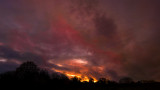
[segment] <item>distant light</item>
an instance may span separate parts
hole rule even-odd
[[[83,59],[74,59],[74,62],[81,64],[88,64],[88,61],[87,61]]]
[[[3,63],[8,61],[5,59],[0,59],[0,62],[4,62]]]
[[[60,64],[56,64],[57,66],[62,67],[64,65]]]

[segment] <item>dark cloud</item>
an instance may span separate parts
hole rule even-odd
[[[0,46],[0,57],[6,60],[8,61],[6,61],[0,65],[2,70],[1,72],[7,71],[9,70],[13,70],[19,65],[15,62],[14,64],[14,61],[11,60],[16,60],[20,62],[20,63],[28,61],[32,61],[34,62],[43,68],[44,67],[48,69],[50,68],[50,69],[54,68],[58,70],[65,70],[70,71],[70,69],[65,67],[61,67],[57,65],[52,63],[53,64],[48,63],[46,59],[45,59],[41,56],[33,53],[27,52],[20,52],[16,51],[9,47],[5,46]]]
[[[71,71],[71,69],[67,67],[59,66],[55,64],[51,63],[53,64],[48,63],[47,62],[46,67],[50,69],[50,68],[54,69],[53,68],[57,70],[58,70]]]
[[[92,14],[96,12],[94,11],[98,11],[97,7],[99,2],[98,0],[86,0],[88,1],[84,0],[79,0],[81,1],[77,0],[70,0],[72,4],[71,5],[71,11],[73,11],[78,13],[79,14],[87,16]],[[77,12],[77,8],[79,11]]]
[[[18,58],[19,60],[19,53],[8,47],[4,46],[0,46],[0,55],[1,57],[10,59],[14,58]]]
[[[121,78],[117,73],[116,71],[111,70],[107,70],[106,73],[109,77],[110,76],[111,79],[115,81],[117,81]]]
[[[61,64],[61,63],[76,59],[84,60],[88,61],[88,66],[84,65],[82,69],[90,70],[86,73],[89,75],[91,74],[97,78],[101,77],[105,77],[109,76],[114,80],[116,80],[123,76],[128,76],[133,78],[137,80],[142,79],[154,79],[159,80],[159,56],[160,52],[159,27],[160,17],[159,8],[159,0],[91,0],[68,0],[66,3],[66,0],[39,0],[39,3],[35,0],[24,0],[26,1],[18,0],[1,0],[0,7],[0,18],[1,16],[0,25],[0,57],[6,59],[8,62],[0,62],[0,70],[1,72],[9,70],[17,65],[10,64],[13,60],[13,59],[21,62],[28,61],[33,61],[40,65],[44,67],[50,68],[54,68],[58,70],[70,71],[77,72],[81,72],[80,67],[75,67],[76,69],[72,66],[58,66],[57,63],[48,63],[49,60],[52,60]],[[103,72],[99,72],[99,67]]]
[[[158,70],[160,68],[159,65],[160,64],[159,59],[160,48],[159,47],[159,38],[158,40],[159,35],[156,34],[159,33],[159,25],[157,25],[160,21],[159,16],[157,16],[159,12],[159,1],[157,0],[149,1],[151,0],[138,0],[140,1],[129,2],[124,3],[130,6],[126,6],[124,7],[128,7],[128,11],[130,18],[127,18],[134,22],[131,23],[133,24],[127,23],[126,24],[132,26],[132,33],[128,34],[131,36],[132,35],[134,36],[128,40],[127,43],[126,43],[124,52],[125,52],[126,61],[124,63],[123,67],[125,71],[128,75],[129,76],[137,80],[144,79],[150,79],[159,80],[158,77],[159,79],[158,75],[160,74]],[[132,15],[130,15],[130,14],[134,14]],[[136,3],[138,2],[139,4]],[[134,6],[136,7],[131,7]],[[140,8],[139,10],[137,9]],[[134,11],[137,10],[139,11]],[[134,21],[135,20],[137,21]],[[136,24],[137,23],[139,24]]]
[[[0,46],[0,56],[1,58],[5,58],[5,59],[9,60],[13,59],[18,60],[22,62],[29,61],[33,61],[37,63],[43,63],[44,60],[43,59],[41,56],[31,53],[27,52],[20,52],[16,51],[9,47],[5,46]]]
[[[96,16],[95,16],[94,20],[96,31],[97,29],[97,34],[102,35],[108,38],[113,38],[113,36],[116,36],[116,30],[117,28],[115,23],[112,19],[108,18],[107,19],[105,15],[100,16],[102,15],[98,15]]]
[[[0,63],[0,73],[3,73],[7,71],[14,71],[19,65],[16,64],[12,62],[7,62],[9,63]]]

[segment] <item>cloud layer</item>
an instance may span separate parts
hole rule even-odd
[[[160,74],[158,71],[160,68],[159,55],[160,51],[159,44],[160,46],[159,35],[159,24],[158,26],[160,20],[159,15],[160,15],[159,8],[159,0],[90,0],[44,0],[23,0],[1,0],[0,7],[0,18],[1,16],[0,25],[0,72],[11,70],[16,67],[23,62],[28,61],[34,61],[40,66],[47,69],[52,70],[75,74],[81,74],[96,78],[105,77],[113,80],[117,80],[122,77],[127,76],[131,77],[136,80],[145,79],[149,79],[160,80],[159,76]]]

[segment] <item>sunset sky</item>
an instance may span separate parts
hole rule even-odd
[[[39,67],[44,68],[52,72],[60,72],[65,74],[71,76],[77,75],[83,78],[90,77],[97,79],[103,77],[113,80],[118,80],[123,77],[130,77],[136,80],[155,80],[160,81],[160,0],[0,0],[0,73],[16,69],[20,64],[26,61],[34,61]]]

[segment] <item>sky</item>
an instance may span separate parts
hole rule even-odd
[[[160,10],[159,12],[160,4],[160,0],[0,0],[0,73],[16,69],[21,63],[28,61],[33,61],[39,66],[48,70],[52,72],[60,72],[65,74],[68,76],[79,76],[82,78],[91,77],[97,79],[103,77],[112,80],[116,81],[123,77],[130,77],[136,80],[155,80],[160,81],[160,42],[159,37],[160,29],[159,25],[160,19]]]

